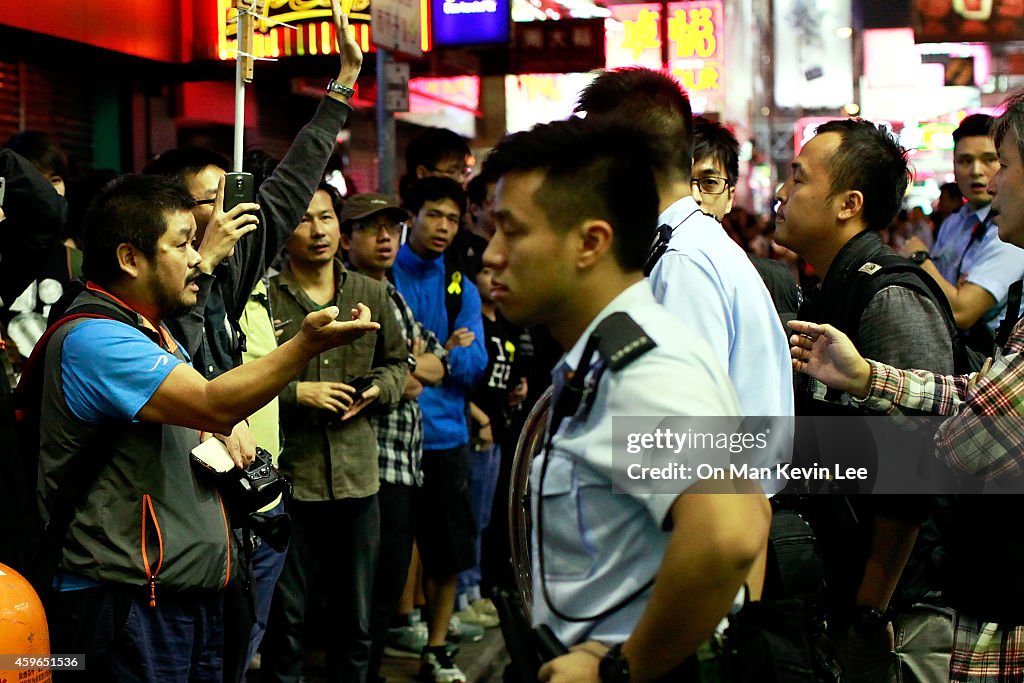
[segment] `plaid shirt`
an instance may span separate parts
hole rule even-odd
[[[955,619],[954,639],[951,657],[949,683],[1009,683],[1024,679],[1024,627],[982,621],[957,612]]]
[[[410,486],[421,486],[423,481],[421,466],[423,435],[422,415],[418,401],[414,399],[402,399],[395,410],[386,414],[375,414],[370,416],[370,422],[376,432],[379,446],[379,463],[380,479],[387,483]],[[445,362],[447,353],[434,334],[417,321],[408,305],[392,283],[385,281],[386,291],[396,305],[392,308],[400,323],[408,345],[412,339],[421,338],[425,340],[427,353],[432,353]]]
[[[1015,325],[1005,346],[996,352],[991,369],[968,395],[967,387],[970,376],[942,376],[919,370],[900,370],[871,360],[870,394],[859,402],[864,408],[899,416],[905,409],[952,417],[944,422],[935,437],[937,452],[953,469],[991,479],[1024,475],[1024,430],[1019,419],[1024,412],[1024,319]]]

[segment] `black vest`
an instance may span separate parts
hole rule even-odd
[[[99,424],[84,423],[70,410],[64,397],[61,367],[63,341],[72,329],[85,321],[81,318],[62,325],[53,335],[46,348],[40,416],[40,496],[43,507],[51,512],[69,487],[83,491],[73,503],[74,511],[63,547],[62,567],[67,571],[99,581],[143,587],[150,584],[158,599],[160,588],[175,591],[223,588],[230,574],[230,526],[218,491],[194,477],[189,460],[190,450],[200,442],[195,429],[154,423],[107,420]],[[160,335],[144,324],[141,316],[102,293],[85,290],[73,303],[67,313],[98,313],[140,330],[157,344]],[[89,470],[88,456],[94,455],[97,443],[104,449],[100,471]],[[179,348],[172,355],[185,361]]]

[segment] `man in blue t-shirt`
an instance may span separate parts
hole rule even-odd
[[[208,381],[189,364],[187,355],[162,322],[188,311],[197,301],[200,256],[194,248],[196,225],[191,209],[195,202],[182,184],[162,177],[126,176],[111,184],[95,198],[86,223],[83,269],[87,288],[71,305],[68,313],[88,315],[61,323],[45,346],[44,364],[29,379],[42,381],[40,412],[40,504],[51,522],[63,512],[69,516],[54,599],[49,614],[54,651],[83,653],[95,679],[123,681],[222,681],[222,590],[232,573],[229,515],[215,487],[192,474],[189,452],[200,443],[200,432],[223,433],[274,397],[317,353],[354,340],[379,327],[361,303],[348,322],[337,321],[340,312],[335,306],[306,316],[300,333],[265,357]],[[236,467],[247,465],[241,454],[233,455]],[[90,465],[100,466],[95,474],[83,475]]]
[[[464,190],[452,179],[432,177],[420,180],[407,192],[406,207],[414,217],[407,243],[401,247],[392,271],[396,287],[408,303],[416,318],[440,339],[447,339],[448,372],[440,386],[425,387],[419,399],[424,418],[423,474],[416,536],[424,567],[425,591],[430,614],[428,644],[422,655],[423,675],[437,683],[453,683],[466,680],[444,649],[454,606],[458,572],[473,566],[475,559],[475,529],[467,488],[467,456],[470,437],[466,417],[468,393],[482,375],[488,362],[484,345],[480,295],[470,279],[456,270],[448,274],[443,255],[457,232],[465,206]],[[458,297],[456,319],[449,320],[449,307],[455,309],[451,297]]]

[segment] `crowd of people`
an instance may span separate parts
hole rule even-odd
[[[510,673],[544,681],[1008,681],[1024,677],[1022,555],[1011,496],[794,496],[751,479],[672,481],[668,488],[620,491],[625,465],[615,451],[617,417],[716,417],[750,433],[801,416],[948,415],[933,444],[939,457],[963,475],[1004,481],[1019,477],[1024,445],[1019,419],[1023,412],[1020,307],[1024,257],[1024,97],[1010,98],[1001,117],[968,116],[955,132],[954,178],[932,215],[902,208],[912,171],[897,139],[886,128],[852,117],[824,123],[800,151],[777,194],[772,226],[733,205],[739,178],[739,142],[726,126],[692,114],[686,93],[670,75],[637,67],[602,72],[580,94],[575,117],[504,137],[476,170],[466,140],[448,130],[427,129],[409,144],[400,192],[342,194],[323,178],[363,59],[339,15],[341,64],[333,85],[281,161],[253,152],[245,160],[256,192],[246,201],[224,203],[235,175],[217,152],[190,147],[163,151],[138,174],[75,173],[53,136],[22,132],[0,154],[5,187],[0,291],[6,344],[4,401],[6,432],[27,460],[6,503],[1,560],[33,577],[47,607],[53,652],[84,653],[90,680],[240,682],[257,662],[262,681],[300,681],[311,641],[325,647],[328,680],[375,683],[385,654],[418,657],[425,681],[466,681],[454,657],[459,643],[522,615],[490,600],[524,573],[511,565],[507,510],[513,458],[527,412],[550,385],[545,432],[531,469],[531,619],[569,650],[513,663]],[[195,462],[200,443],[218,444],[229,470],[257,484],[275,468],[291,485],[250,509]],[[824,457],[842,435],[820,435],[813,446],[777,428],[758,466]],[[783,523],[794,522],[813,540],[796,565],[786,557]]]

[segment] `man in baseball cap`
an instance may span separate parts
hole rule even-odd
[[[420,631],[411,625],[389,630],[389,624],[403,593],[413,545],[415,499],[423,478],[421,466],[423,437],[422,414],[417,399],[424,386],[433,386],[443,379],[447,354],[443,345],[432,332],[418,322],[409,306],[386,277],[397,255],[403,224],[411,217],[391,196],[373,193],[350,195],[340,215],[341,245],[346,251],[348,268],[383,282],[402,324],[408,349],[408,378],[402,399],[392,413],[374,413],[368,417],[378,437],[380,484],[378,496],[380,515],[380,547],[372,597],[370,631],[372,641],[368,680],[376,680],[386,645],[418,655],[427,644],[426,630]]]

